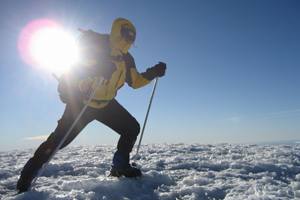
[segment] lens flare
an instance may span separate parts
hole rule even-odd
[[[26,63],[31,66],[39,68],[55,70],[63,70],[71,65],[76,61],[78,57],[78,53],[77,46],[75,39],[69,35],[63,30],[59,24],[51,20],[45,19],[41,19],[32,22],[25,27],[22,31],[19,38],[18,44],[18,48],[21,56]]]

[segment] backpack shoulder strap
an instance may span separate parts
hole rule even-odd
[[[123,58],[125,62],[126,66],[127,69],[132,68],[136,68],[135,62],[133,57],[132,56],[128,51],[127,53],[123,54]]]

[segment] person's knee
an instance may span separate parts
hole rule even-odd
[[[42,164],[46,162],[47,162],[48,159],[51,155],[55,148],[52,143],[48,140],[44,142],[39,146],[39,147],[34,154],[33,160],[37,163],[41,163]]]
[[[132,129],[132,134],[136,137],[139,135],[140,131],[140,125],[136,120],[136,122]]]
[[[64,136],[65,135],[60,133],[56,131],[54,132],[48,137],[47,142],[56,149],[58,145],[59,145],[62,140]],[[62,149],[68,145],[71,141],[69,138],[66,138],[64,142],[60,147],[59,150]]]

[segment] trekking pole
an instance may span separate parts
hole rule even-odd
[[[104,80],[104,77],[102,77],[98,84],[89,98],[87,102],[71,126],[59,144],[53,152],[49,159],[48,160],[43,166],[36,177],[35,178],[32,183],[28,190],[31,190],[32,185],[33,185],[46,168],[50,162],[53,157],[62,145],[69,135],[70,133],[73,129],[84,112],[88,106],[88,105],[91,101],[97,90]]]
[[[150,101],[147,112],[144,123],[140,138],[139,143],[138,145],[136,154],[134,162],[131,164],[134,166],[136,166],[136,162],[138,154],[142,139],[145,128],[149,113],[152,102],[154,95],[154,94],[156,87],[158,79],[158,78],[157,76],[153,87],[152,94],[150,100]]]

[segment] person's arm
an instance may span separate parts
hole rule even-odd
[[[126,73],[126,81],[129,86],[136,89],[144,86],[148,84],[156,77],[161,77],[165,75],[166,65],[165,63],[159,62],[159,64],[147,69],[146,72],[140,73],[137,71],[133,57],[128,53],[123,56],[125,56],[127,72]]]

